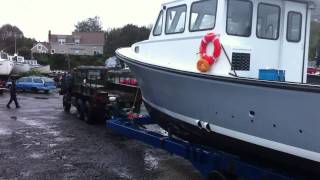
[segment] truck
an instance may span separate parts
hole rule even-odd
[[[102,120],[112,117],[120,109],[122,113],[129,112],[139,112],[142,101],[140,89],[135,78],[128,68],[109,68],[102,66],[80,66],[74,69],[73,69],[71,73],[67,74],[63,77],[60,93],[63,97],[63,107],[65,112],[70,112],[71,107],[74,106],[77,110],[77,119],[83,120],[89,124],[101,119]],[[117,109],[117,111],[113,111],[113,109]]]

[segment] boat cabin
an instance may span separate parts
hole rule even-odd
[[[0,61],[8,60],[8,54],[3,52],[0,52]]]
[[[175,1],[163,4],[148,40],[136,44],[132,46],[132,50],[139,56],[144,57],[149,63],[165,67],[194,72],[201,73],[197,68],[197,62],[199,59],[199,49],[201,41],[206,34],[213,32],[217,35],[221,43],[223,49],[215,64],[206,73],[214,75],[231,77],[235,75],[245,78],[259,78],[259,74],[260,70],[270,69],[281,70],[285,70],[285,80],[289,82],[306,83],[308,57],[311,11],[314,7],[313,3],[308,1],[296,0],[177,0]],[[209,43],[206,51],[211,53],[214,49],[212,43]]]

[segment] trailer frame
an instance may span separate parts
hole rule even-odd
[[[144,143],[166,151],[171,154],[179,156],[187,160],[205,177],[210,179],[210,177],[221,177],[224,179],[234,178],[255,179],[291,180],[296,179],[301,179],[301,177],[294,177],[269,167],[261,167],[251,163],[243,161],[240,157],[212,148],[190,143],[180,139],[168,136],[165,136],[157,132],[151,131],[145,128],[144,125],[157,124],[150,117],[147,116],[134,119],[122,118],[113,118],[106,121],[106,126],[115,132],[140,141]]]

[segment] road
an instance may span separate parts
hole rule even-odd
[[[89,125],[75,118],[75,111],[73,108],[71,114],[64,113],[62,108],[61,101],[62,97],[55,93],[50,95],[40,94],[32,94],[25,93],[17,95],[22,108],[16,110],[12,104],[12,109],[7,109],[5,105],[9,99],[8,93],[0,96],[0,180],[5,179],[97,179],[187,179],[201,179],[199,173],[192,167],[190,163],[178,157],[172,156],[165,152],[151,147],[137,141],[116,134],[105,128],[104,124]]]

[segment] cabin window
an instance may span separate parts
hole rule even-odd
[[[257,37],[263,39],[277,40],[279,37],[280,16],[280,7],[278,6],[268,4],[260,3],[258,7],[258,11],[257,30]]]
[[[1,53],[1,59],[8,59],[8,58],[7,54],[3,53]]]
[[[191,6],[191,14],[190,18],[189,29],[190,31],[194,31],[209,30],[214,28],[216,19],[217,4],[217,0],[206,0],[202,1],[194,2]]]
[[[301,36],[302,18],[302,14],[297,12],[289,12],[288,14],[287,31],[287,40],[290,42],[299,42],[301,40]]]
[[[171,7],[173,8],[168,8],[166,14],[166,26],[165,30],[166,34],[170,34],[183,33],[185,29],[186,16],[187,6],[185,5],[180,5],[182,6]]]
[[[161,11],[158,17],[156,24],[154,28],[153,33],[154,36],[158,36],[162,34],[163,20],[163,11]]]
[[[251,35],[252,23],[252,17],[253,5],[251,1],[243,0],[229,0],[228,2],[227,23],[227,34],[237,36],[249,37]]]

